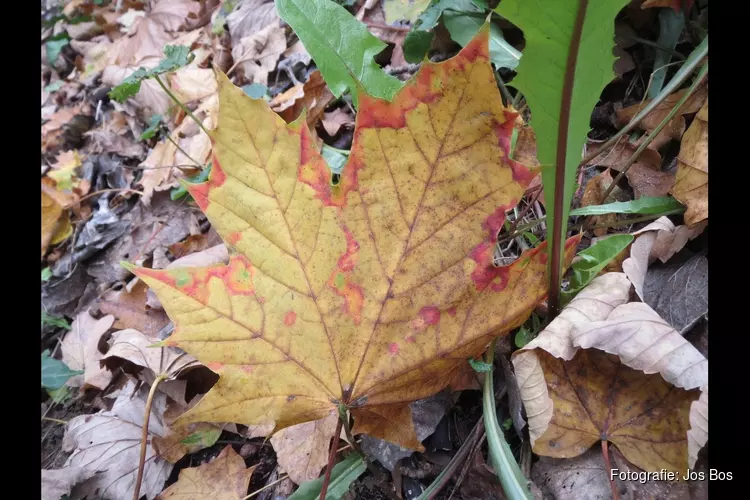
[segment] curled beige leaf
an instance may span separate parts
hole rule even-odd
[[[327,463],[330,442],[335,433],[338,416],[333,412],[327,416],[319,420],[295,425],[284,429],[273,435],[270,440],[276,454],[278,462],[288,474],[292,481],[299,485],[304,482],[313,480],[319,477],[321,470]]]
[[[268,73],[273,71],[280,56],[286,49],[286,36],[283,28],[276,25],[270,25],[262,30],[241,39],[240,43],[233,46],[232,51],[232,56],[238,71],[242,73],[247,81],[253,83],[268,84]]]
[[[73,486],[91,477],[93,472],[82,467],[70,467],[65,469],[45,470],[41,471],[42,482],[41,487],[41,500],[58,500],[65,495],[69,495]]]
[[[112,378],[112,374],[100,365],[100,361],[103,356],[99,349],[99,343],[102,337],[112,326],[115,320],[114,316],[108,315],[98,319],[93,318],[87,309],[76,316],[71,326],[71,331],[67,333],[61,344],[62,360],[71,370],[83,370],[85,374],[75,376],[68,380],[67,385],[75,387],[92,387],[102,390],[106,389]]]
[[[689,416],[690,428],[687,434],[688,440],[688,447],[689,467],[693,468],[698,458],[698,454],[708,440],[708,385],[706,384],[701,390],[701,394],[700,398],[692,403]]]
[[[563,310],[558,317],[541,332],[539,336],[513,355],[512,360],[521,395],[527,414],[531,444],[544,433],[548,426],[553,414],[553,405],[546,386],[543,371],[534,349],[541,348],[556,357],[566,360],[572,359],[577,350],[572,344],[570,335],[577,324],[605,319],[616,307],[627,302],[631,284],[623,273],[607,273],[596,278],[573,299]]]

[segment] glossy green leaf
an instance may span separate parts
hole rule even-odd
[[[603,270],[605,266],[621,253],[633,240],[634,236],[630,234],[613,235],[599,241],[594,245],[582,251],[577,254],[578,260],[574,261],[570,268],[572,273],[568,289],[562,293],[563,301],[566,302],[573,298],[577,293],[587,285]]]
[[[479,30],[484,24],[484,20],[476,16],[470,16],[460,13],[450,11],[443,14],[443,21],[453,40],[463,46],[470,42]],[[501,29],[497,26],[493,24],[490,29],[490,57],[493,64],[498,68],[504,68],[515,69],[518,65],[521,57],[521,53],[505,41]]]
[[[280,17],[291,26],[312,57],[331,91],[337,98],[349,89],[356,96],[355,88],[359,85],[370,95],[388,100],[402,87],[403,83],[393,76],[389,75],[375,63],[374,57],[385,49],[387,45],[369,32],[366,26],[360,22],[343,7],[330,0],[275,0],[277,10]]]
[[[221,428],[216,427],[205,431],[198,431],[191,434],[179,442],[182,444],[189,446],[199,445],[203,448],[207,448],[214,445],[219,438],[222,432]]]
[[[362,456],[357,453],[352,453],[342,461],[335,465],[331,473],[330,481],[326,496],[326,500],[339,500],[348,490],[350,486],[366,469],[366,465]],[[320,496],[324,475],[314,480],[303,483],[299,487],[287,500],[317,500]]]
[[[421,62],[427,54],[430,48],[434,35],[432,31],[415,30],[409,32],[405,38],[403,44],[404,57],[406,61],[415,64]]]
[[[643,197],[638,199],[626,202],[617,202],[601,205],[595,205],[579,208],[571,211],[570,216],[600,215],[616,213],[625,214],[640,214],[645,215],[656,214],[665,215],[684,212],[685,208],[679,201],[671,197]]]
[[[67,380],[73,376],[84,373],[80,371],[72,370],[61,361],[51,357],[49,351],[47,350],[41,353],[41,373],[42,377],[41,382],[42,387],[49,390],[55,391],[63,387]]]
[[[547,209],[547,241],[552,241],[556,217],[567,220],[573,195],[577,169],[582,157],[582,148],[589,130],[591,113],[604,88],[614,77],[614,18],[629,0],[604,0],[585,2],[574,0],[539,0],[532,2],[521,0],[503,0],[495,10],[522,30],[526,41],[523,56],[516,70],[518,74],[511,84],[523,93],[533,114],[530,122],[538,139],[538,159],[542,166],[542,181],[545,188],[545,205]],[[564,172],[564,190],[562,202],[562,213],[555,213],[555,186],[558,143],[558,134],[562,131],[568,132],[565,147],[565,165],[557,167]],[[580,41],[577,51],[571,53],[579,7],[584,9]],[[572,93],[569,100],[563,98],[567,67],[573,68]],[[570,117],[562,123],[563,102],[569,103]]]

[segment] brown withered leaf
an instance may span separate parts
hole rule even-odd
[[[275,24],[268,26],[262,30],[241,39],[239,44],[232,46],[232,56],[237,70],[247,82],[268,85],[268,73],[273,71],[279,58],[286,48],[286,38],[284,29]]]
[[[625,174],[633,190],[636,199],[644,196],[651,197],[666,196],[674,184],[676,175],[661,170],[662,159],[658,151],[646,148]],[[626,141],[622,141],[596,159],[593,164],[609,167],[620,172],[636,151],[637,147]]]
[[[615,187],[605,201],[604,194],[612,183],[613,179],[609,168],[603,172],[590,179],[585,188],[581,201],[581,207],[611,203],[617,201],[623,201],[626,199],[625,195],[619,187]],[[597,216],[589,216],[589,221],[591,225],[612,225],[616,220],[616,214],[608,214]],[[606,234],[608,229],[605,227],[594,228],[593,232],[597,236],[602,236]]]
[[[672,195],[686,205],[685,221],[689,226],[708,219],[708,99],[705,103],[698,113],[683,137],[678,158],[678,167],[675,184],[671,191]]]
[[[319,477],[321,470],[327,463],[331,439],[335,434],[338,417],[334,411],[327,416],[318,420],[295,425],[284,429],[273,435],[270,440],[276,454],[278,463],[288,474],[292,481],[299,485],[306,481],[310,481]]]
[[[233,450],[231,445],[227,445],[215,459],[208,463],[195,467],[182,470],[177,481],[157,496],[155,500],[195,500],[209,498],[213,500],[241,500],[246,496],[252,474],[256,466],[248,468],[245,466],[244,459]]]
[[[86,309],[78,314],[71,325],[71,329],[61,343],[62,359],[65,364],[73,370],[83,370],[85,374],[74,376],[68,380],[67,385],[74,387],[92,387],[103,390],[108,386],[112,378],[112,374],[100,366],[100,361],[103,355],[99,347],[102,337],[112,326],[114,322],[114,317],[110,315],[97,319],[93,318]]]
[[[169,319],[164,311],[151,309],[146,304],[148,287],[140,280],[129,292],[125,287],[119,290],[110,290],[97,300],[96,304],[101,312],[115,316],[114,327],[121,330],[130,329],[138,330],[147,336],[157,336],[158,332],[167,325]]]
[[[338,108],[333,111],[325,113],[324,117],[322,120],[322,125],[331,138],[337,134],[341,127],[354,127],[354,118],[342,108]]]
[[[622,273],[609,273],[597,278],[574,299],[538,337],[512,357],[529,419],[530,436],[534,451],[541,455],[562,458],[578,456],[602,439],[614,443],[627,459],[645,470],[656,471],[663,468],[681,473],[694,465],[694,459],[708,436],[691,427],[691,415],[700,406],[696,403],[702,391],[707,405],[707,360],[647,305],[642,303],[626,303],[630,284]]]
[[[675,117],[669,122],[648,147],[655,150],[659,149],[671,140],[679,140],[685,131],[685,120],[683,115],[697,113],[709,95],[706,84],[691,95]],[[671,111],[675,105],[689,89],[684,89],[670,95],[665,99],[639,123],[638,128],[648,132],[652,132]],[[632,105],[616,111],[617,125],[621,127],[626,125],[631,119],[649,104],[652,100],[647,100],[642,103]]]
[[[315,131],[315,126],[322,116],[325,109],[334,98],[327,86],[319,70],[316,70],[311,73],[307,82],[303,84],[301,90],[294,86],[295,92],[286,97],[286,93],[282,94],[273,99],[270,103],[271,108],[275,111],[288,123],[294,121],[305,108],[307,112],[306,121],[311,131]]]
[[[41,194],[41,209],[42,213],[41,222],[41,256],[43,259],[47,251],[48,247],[60,243],[69,237],[73,232],[69,217],[69,213],[63,207],[57,199],[45,191],[43,183]]]

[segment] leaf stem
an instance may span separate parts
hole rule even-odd
[[[148,394],[144,412],[144,420],[142,430],[140,453],[137,477],[136,479],[133,500],[139,500],[140,496],[140,489],[144,471],[145,459],[147,447],[149,422],[151,413],[151,409],[156,391],[160,383],[167,378],[167,374],[160,374],[154,381]]]
[[[688,90],[659,124],[656,128],[654,128],[642,142],[634,153],[622,168],[605,192],[602,199],[606,200],[610,193],[639,157],[674,117],[686,103],[691,96],[693,95],[706,79],[708,72],[708,62],[701,69],[696,79]]]
[[[186,106],[178,99],[164,83],[158,75],[154,75],[154,78],[160,86],[171,99],[193,120],[206,134],[210,136],[209,132],[204,126]]]
[[[332,470],[335,465],[335,462],[338,446],[339,437],[341,432],[345,417],[340,412],[335,431],[330,447],[328,462],[321,489],[320,496],[319,495],[320,500],[325,500],[330,480]]]
[[[608,441],[602,439],[601,443],[603,458],[609,480],[610,487],[613,495],[613,500],[620,500],[619,496],[612,474],[612,469],[610,460],[608,452]]]
[[[167,134],[167,138],[178,150],[179,151],[201,169],[205,166],[201,164],[191,157],[174,139],[172,139],[170,134]]]
[[[603,144],[594,152],[584,157],[578,166],[582,166],[587,164],[611,147],[618,139],[632,130],[688,77],[700,64],[708,54],[708,36],[706,36],[699,46],[693,51],[680,69],[673,77],[668,84],[664,86],[658,97],[654,99],[637,113],[624,128],[620,130]]]

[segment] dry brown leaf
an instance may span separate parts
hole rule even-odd
[[[611,203],[617,201],[624,201],[624,193],[616,186],[609,195],[606,200],[603,197],[606,191],[613,181],[609,168],[603,172],[590,179],[585,188],[581,201],[581,207]],[[592,225],[602,224],[611,225],[616,221],[616,214],[609,214],[597,216],[589,216],[589,220]],[[597,236],[603,236],[609,230],[605,227],[594,228],[593,232]]]
[[[140,65],[144,59],[150,57],[162,57],[165,46],[173,43],[174,37],[173,33],[182,29],[193,19],[197,17],[200,7],[199,2],[191,0],[159,0],[145,16],[139,16],[134,18],[129,28],[128,34],[115,42],[112,48],[110,63],[120,66]]]
[[[288,474],[292,481],[298,484],[318,478],[322,469],[327,463],[331,439],[335,434],[338,417],[334,411],[327,416],[318,420],[304,423],[285,428],[272,436],[270,440],[276,454],[278,463]]]
[[[68,238],[72,233],[72,226],[70,222],[68,211],[63,209],[59,201],[42,189],[41,196],[41,210],[42,214],[41,223],[41,255],[43,259],[49,246],[58,244]]]
[[[341,127],[354,127],[354,120],[349,113],[348,113],[342,108],[338,108],[331,112],[325,113],[322,123],[327,133],[332,137],[337,134]]]
[[[209,68],[186,67],[178,70],[168,78],[171,89],[182,103],[187,103],[200,100],[217,93],[218,88],[215,76],[213,70]]]
[[[42,142],[42,150],[45,151],[51,150],[59,146],[62,141],[62,135],[65,125],[69,123],[76,115],[84,113],[84,105],[82,103],[74,106],[62,108],[50,116],[49,120],[41,126]]]
[[[171,463],[175,464],[186,455],[202,450],[213,445],[220,435],[222,431],[222,426],[216,424],[200,422],[192,424],[174,429],[170,429],[167,435],[163,438],[155,436],[152,444],[157,454]],[[187,444],[182,442],[196,435],[205,437],[193,443]]]
[[[608,273],[593,280],[537,338],[512,356],[529,420],[530,438],[536,453],[560,458],[578,456],[602,438],[611,441],[634,464],[647,470],[669,469],[681,472],[694,465],[693,457],[705,442],[699,433],[690,428],[690,411],[697,411],[700,388],[707,388],[707,360],[646,304],[626,303],[630,284],[622,273]]]
[[[176,259],[180,258],[187,255],[205,250],[211,245],[210,236],[203,234],[189,235],[184,241],[173,244],[168,247],[170,254]],[[220,239],[217,241],[213,241],[214,245],[221,242]],[[214,229],[213,234],[218,238]]]
[[[70,467],[65,469],[47,470],[42,469],[41,474],[42,481],[41,488],[41,496],[42,500],[58,500],[62,497],[70,494],[72,487],[79,483],[88,479],[95,473],[83,467]]]
[[[278,26],[280,19],[276,11],[275,6],[272,0],[242,0],[226,18],[226,22],[231,37],[232,47],[239,45],[242,39],[257,33],[269,26]]]
[[[221,243],[208,249],[185,256],[175,260],[167,266],[167,269],[185,267],[205,267],[217,265],[222,263],[226,264],[229,259],[229,253],[225,244]]]
[[[74,488],[72,498],[82,498],[129,499],[133,497],[139,459],[141,438],[148,387],[142,387],[137,391],[135,383],[131,381],[122,390],[111,410],[91,415],[81,415],[70,419],[63,442],[63,450],[71,453],[62,471],[80,467],[94,473],[92,477]],[[173,467],[171,463],[158,457],[150,444],[147,448],[140,493],[148,499],[154,498],[162,489]],[[157,436],[164,436],[167,431],[162,419],[166,404],[166,397],[158,392],[154,398],[149,421],[148,438],[150,443]]]
[[[247,494],[251,477],[256,465],[247,469],[243,458],[232,449],[231,445],[227,445],[215,459],[208,463],[195,467],[181,470],[178,481],[158,495],[157,500],[165,500],[169,499],[182,500],[194,500],[210,498],[214,500],[242,500]]]
[[[403,44],[408,32],[398,27],[391,29],[387,27],[388,25],[382,5],[377,5],[366,13],[363,20],[371,34],[375,36],[384,42],[394,44],[391,56],[390,65],[394,67],[399,67],[407,64],[403,50]]]
[[[236,69],[248,83],[258,83],[268,86],[268,73],[275,69],[277,61],[286,48],[286,37],[284,29],[276,25],[269,25],[261,31],[243,38],[232,49],[232,55]]]
[[[82,55],[82,60],[83,68],[77,79],[83,83],[93,84],[95,79],[109,64],[109,60],[111,52],[112,44],[106,35],[87,41],[71,40],[70,45],[75,51]]]
[[[708,90],[706,84],[691,95],[675,117],[669,122],[648,147],[655,150],[659,149],[671,140],[679,140],[685,131],[685,120],[683,115],[697,113],[708,97]],[[665,99],[639,123],[638,128],[648,132],[653,131],[668,114],[689,89],[684,89],[670,95]],[[652,100],[647,100],[642,103],[635,104],[616,111],[617,125],[621,127],[626,125],[633,117],[649,104]]]
[[[638,238],[631,244],[630,256],[622,262],[623,270],[633,284],[637,294],[643,300],[644,293],[643,288],[648,267],[658,258],[663,264],[676,253],[680,251],[688,242],[702,233],[707,224],[702,223],[691,227],[683,225],[675,227],[668,217],[664,216],[632,234]]]
[[[121,290],[109,290],[95,303],[101,313],[112,315],[115,319],[114,328],[123,330],[128,329],[135,329],[147,336],[156,337],[159,331],[169,323],[169,319],[164,311],[148,308],[146,304],[148,287],[143,283],[138,281],[129,292],[124,286]]]
[[[288,91],[275,97],[269,104],[287,123],[294,121],[305,108],[307,112],[306,120],[310,130],[314,131],[317,124],[323,114],[326,107],[333,101],[334,97],[327,86],[319,70],[315,70],[309,75],[309,79],[304,85],[294,87]]]
[[[685,221],[689,226],[708,219],[708,99],[705,103],[698,113],[683,137],[678,158],[678,167],[675,185],[671,191],[672,195],[686,205]]]
[[[71,326],[71,331],[67,333],[61,344],[62,360],[71,370],[83,370],[85,374],[74,376],[68,380],[67,385],[74,387],[92,387],[102,390],[106,389],[112,378],[112,373],[101,367],[99,363],[103,356],[99,348],[100,341],[104,335],[112,326],[114,322],[114,316],[105,316],[100,319],[93,318],[87,310],[79,313],[75,318]]]
[[[658,151],[646,148],[625,174],[634,191],[635,198],[637,199],[643,196],[653,197],[666,196],[674,184],[675,178],[674,174],[661,171],[662,158]],[[592,164],[609,167],[620,172],[635,152],[637,147],[626,141],[622,141],[594,160]]]

